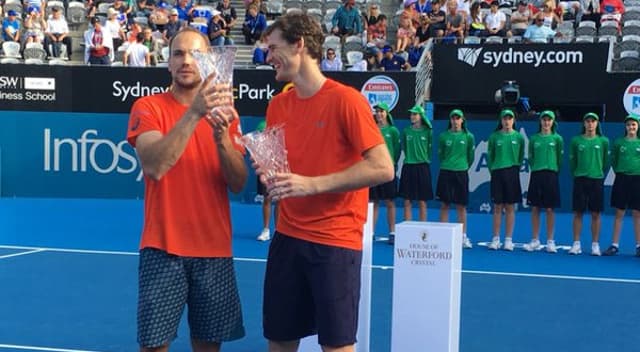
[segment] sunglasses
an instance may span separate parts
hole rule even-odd
[[[335,55],[335,53],[333,52],[328,52],[327,55]]]

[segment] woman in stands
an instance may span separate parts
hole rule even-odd
[[[524,137],[516,130],[515,113],[510,109],[503,109],[499,115],[500,120],[494,132],[490,135],[487,148],[488,156],[488,165],[491,175],[490,185],[491,199],[494,205],[493,212],[493,236],[488,248],[492,250],[501,249],[500,232],[503,210],[505,214],[505,233],[504,250],[513,251],[514,245],[512,240],[515,221],[515,204],[520,203],[522,199],[522,194],[519,176],[519,172],[523,161],[524,153]]]
[[[486,36],[486,28],[484,24],[484,19],[481,10],[480,2],[475,1],[471,6],[470,9],[470,15],[468,31],[468,35],[471,36],[483,37]]]
[[[530,137],[528,148],[528,161],[530,169],[530,179],[527,197],[527,204],[531,207],[532,239],[529,243],[524,245],[524,249],[529,252],[543,249],[539,239],[540,229],[540,210],[545,209],[547,238],[546,251],[550,253],[557,253],[554,239],[555,217],[554,208],[560,207],[560,190],[558,173],[562,162],[563,150],[563,138],[556,132],[557,126],[555,112],[547,110],[540,113],[539,132]]]
[[[433,193],[430,168],[433,132],[431,123],[425,114],[424,107],[417,105],[410,109],[410,119],[411,125],[405,128],[402,135],[402,146],[404,153],[404,158],[400,181],[399,194],[404,200],[404,220],[409,222],[412,218],[412,201],[417,201],[419,206],[419,221],[427,221],[427,201],[433,199]]]
[[[416,33],[416,29],[414,28],[413,23],[411,19],[405,17],[401,17],[400,20],[396,35],[396,52],[402,52],[406,51],[407,47],[412,44],[414,38]]]
[[[611,164],[616,175],[611,194],[611,206],[616,209],[615,213],[612,244],[602,254],[608,256],[617,254],[619,250],[619,242],[622,223],[626,209],[631,209],[632,215],[633,228],[636,242],[635,255],[640,257],[640,139],[638,135],[638,130],[640,122],[640,117],[634,115],[630,115],[625,118],[625,135],[615,140],[611,152]]]

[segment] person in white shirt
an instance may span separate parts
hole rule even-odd
[[[118,11],[112,8],[108,8],[108,19],[104,26],[106,31],[110,32],[113,42],[113,51],[117,51],[120,46],[126,39],[126,35],[122,27],[118,18]]]
[[[71,59],[72,51],[72,41],[69,35],[69,30],[68,25],[62,14],[61,9],[57,7],[53,7],[51,16],[47,22],[47,28],[45,32],[45,49],[49,56],[60,57],[61,52],[61,44],[66,45],[67,58]]]
[[[110,32],[103,27],[99,17],[93,17],[89,20],[92,26],[84,33],[85,53],[85,63],[92,65],[110,65],[113,57],[113,41]]]
[[[486,30],[489,36],[500,36],[502,37],[507,36],[506,27],[506,17],[504,13],[498,10],[499,6],[499,1],[495,0],[491,2],[490,11],[485,17],[484,21],[485,21]]]
[[[151,56],[148,47],[143,44],[144,37],[144,33],[138,33],[136,37],[136,42],[129,45],[124,54],[123,62],[125,66],[138,67],[145,67],[150,65],[151,60]]]
[[[333,48],[329,48],[326,52],[326,57],[322,60],[321,65],[321,71],[342,71],[343,64],[341,59],[336,57],[336,53]]]

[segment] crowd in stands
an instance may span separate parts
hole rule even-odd
[[[583,41],[596,41],[598,37],[615,38],[630,37],[640,49],[640,6],[627,9],[622,0],[518,0],[447,0],[404,0],[395,13],[384,13],[382,0],[306,0],[305,9],[288,6],[303,6],[300,0],[244,0],[246,18],[238,20],[237,9],[227,0],[209,3],[204,0],[87,0],[79,1],[35,0],[2,0],[2,35],[3,45],[4,56],[47,58],[69,58],[77,45],[85,46],[84,62],[92,64],[126,63],[135,66],[163,64],[168,58],[163,52],[171,37],[183,26],[194,26],[208,36],[213,46],[234,45],[231,28],[240,28],[246,45],[254,45],[253,64],[266,65],[267,48],[260,39],[270,20],[285,12],[298,10],[313,14],[324,28],[327,36],[324,46],[325,56],[322,64],[323,70],[363,70],[406,71],[416,67],[428,40],[446,43],[558,42]],[[89,28],[79,44],[72,42],[68,26],[89,23]],[[146,47],[149,55],[139,48],[138,43]],[[390,2],[386,8],[397,6]]]

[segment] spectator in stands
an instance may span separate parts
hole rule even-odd
[[[456,12],[461,14],[465,20],[465,21],[468,25],[470,12],[470,7],[472,2],[471,0],[458,0],[457,3],[457,8]]]
[[[469,36],[474,36],[481,37],[486,36],[486,27],[484,23],[484,19],[481,10],[480,12],[481,6],[480,2],[474,2],[470,8],[470,20],[468,31]]]
[[[85,63],[92,65],[111,65],[111,58],[113,54],[113,42],[110,31],[103,28],[102,24],[99,17],[93,17],[89,20],[92,26],[84,33],[85,55]]]
[[[126,39],[126,34],[118,17],[120,14],[113,8],[108,9],[108,18],[105,24],[105,31],[109,32],[112,38],[113,44],[113,52],[115,53],[122,44]]]
[[[380,71],[379,62],[382,56],[381,51],[375,47],[369,47],[366,51],[362,60],[353,64],[352,66],[347,69],[347,71],[359,72],[372,71]]]
[[[179,0],[178,4],[175,8],[177,9],[179,19],[188,23],[192,21],[194,8],[190,0]]]
[[[262,33],[266,28],[266,18],[264,14],[258,12],[258,8],[254,5],[250,5],[243,24],[243,34],[245,38],[245,44],[249,45],[254,44],[256,40],[260,38]]]
[[[52,8],[51,18],[47,22],[47,28],[45,32],[45,49],[49,56],[60,57],[62,44],[66,45],[67,56],[70,60],[72,53],[72,41],[69,35],[69,28],[66,20],[62,15],[61,9],[56,6]]]
[[[441,38],[444,34],[446,27],[446,16],[445,12],[441,9],[441,5],[440,0],[434,0],[432,3],[432,10],[428,16],[430,24],[429,25],[429,36],[432,38]]]
[[[123,16],[117,16],[121,23],[121,26],[126,26],[124,25],[128,24],[133,21],[133,8],[123,1],[121,0],[116,0],[113,5],[112,8],[113,9],[118,13],[122,15]],[[106,14],[109,14],[109,10],[108,13]]]
[[[153,0],[137,0],[137,11],[138,9],[136,16],[141,17],[145,17],[149,18],[149,17],[154,10],[155,8],[155,1]]]
[[[449,41],[461,43],[463,39],[466,28],[466,19],[462,13],[457,12],[457,2],[454,0],[449,0],[447,3],[447,9],[448,7],[445,24],[446,23],[445,36]]]
[[[170,39],[182,28],[186,26],[186,22],[180,19],[179,18],[179,12],[176,8],[172,8],[170,12],[169,20],[165,26],[163,33],[162,31],[162,36],[164,43],[169,43]]]
[[[625,12],[625,8],[622,0],[601,0],[600,5],[600,23],[611,21],[615,22],[620,30],[620,25],[622,20],[622,16]]]
[[[367,31],[367,43],[369,46],[373,46],[381,48],[387,43],[387,27],[388,27],[386,15],[380,14],[377,19],[376,25],[370,26],[373,28]]]
[[[225,25],[224,29],[226,30],[225,36],[230,38],[231,34],[231,30],[235,25],[237,21],[237,15],[235,7],[231,6],[230,0],[223,0],[219,2],[216,9],[221,12],[222,18],[224,19]]]
[[[407,47],[412,43],[416,33],[416,30],[413,25],[413,21],[407,18],[400,17],[400,20],[396,35],[396,52],[402,52],[406,51]]]
[[[498,36],[503,37],[507,36],[506,25],[506,15],[501,11],[499,11],[499,1],[493,0],[491,4],[489,13],[485,16],[484,21],[487,33],[487,35],[492,36]]]
[[[129,45],[126,50],[124,54],[123,62],[125,66],[138,67],[145,67],[151,65],[151,57],[150,52],[148,47],[143,44],[144,37],[144,33],[138,33],[136,37],[136,42]]]
[[[44,43],[44,32],[47,26],[43,16],[42,16],[39,8],[33,7],[29,7],[26,18],[24,20],[24,34],[23,43],[27,44],[30,43]]]
[[[417,27],[421,15],[425,14],[427,15],[431,13],[432,11],[432,1],[430,0],[418,0],[412,4],[413,12],[412,18],[411,18],[415,23],[413,24]]]
[[[376,3],[374,3],[370,5],[369,4],[368,13],[364,18],[365,22],[365,26],[367,29],[367,34],[376,30],[376,26],[380,18],[380,16],[384,16],[380,11],[379,7],[380,5]]]
[[[386,45],[382,50],[383,57],[380,61],[380,68],[384,71],[405,71],[410,69],[410,66],[403,57],[394,53],[393,49],[390,45]]]
[[[165,26],[169,19],[168,4],[164,1],[160,1],[152,12],[149,17],[149,25],[153,31],[157,31],[161,32],[164,31]]]
[[[226,24],[219,11],[213,10],[213,16],[208,25],[208,38],[209,36],[211,46],[216,46],[233,45],[233,42],[230,38],[226,37],[226,29],[225,31]]]
[[[321,65],[321,71],[342,71],[343,65],[341,58],[337,57],[334,49],[329,47],[326,51],[326,57],[322,60]]]
[[[523,35],[524,41],[527,43],[545,43],[555,36],[561,36],[561,33],[553,30],[549,27],[543,25],[544,19],[544,13],[539,13],[535,16],[534,23],[529,26],[528,27]]]
[[[543,25],[548,27],[552,29],[556,28],[558,24],[562,23],[562,18],[556,13],[556,9],[555,0],[546,0],[542,7],[542,13],[544,14],[544,18]]]
[[[581,3],[577,0],[561,0],[557,3],[559,7],[563,14],[559,16],[564,19],[573,19],[578,17],[576,16],[580,13],[581,7]]]
[[[143,39],[142,44],[146,46],[149,50],[151,58],[151,64],[155,65],[157,62],[156,57],[160,51],[161,43],[154,37],[151,29],[148,27],[143,29]],[[137,37],[136,40],[137,42]]]
[[[256,40],[255,46],[253,52],[252,62],[256,65],[268,65],[267,60],[266,61],[269,50],[267,45],[264,41],[264,34],[257,42]]]
[[[346,2],[336,10],[332,19],[332,34],[337,35],[343,38],[350,35],[360,34],[363,31],[361,19],[361,15],[358,9],[355,5],[355,0],[346,0]]]
[[[44,0],[24,0],[23,3],[23,8],[26,9],[28,14],[28,8],[31,7],[37,9],[40,13],[40,14],[44,19],[46,16],[46,11],[45,13],[46,5],[46,1]],[[6,2],[6,0],[1,1],[1,3],[3,7]],[[0,16],[2,13],[1,8],[0,10]]]
[[[132,23],[127,34],[127,41],[130,43],[135,43],[136,41],[137,35],[138,33],[142,33],[142,27],[139,23],[135,22],[133,23]]]
[[[429,27],[430,25],[430,21],[427,14],[421,14],[419,22],[420,26],[416,29],[416,33],[412,47],[417,48],[422,48],[427,42],[430,37],[430,31]]]
[[[519,0],[517,10],[512,13],[510,18],[511,24],[511,31],[514,36],[522,36],[530,25],[532,19],[532,15],[530,10],[529,10],[527,2],[523,0]]]
[[[17,16],[17,12],[13,10],[9,10],[7,13],[7,17],[4,18],[2,22],[3,37],[4,41],[15,42],[20,43],[21,35],[20,21],[18,21]]]

